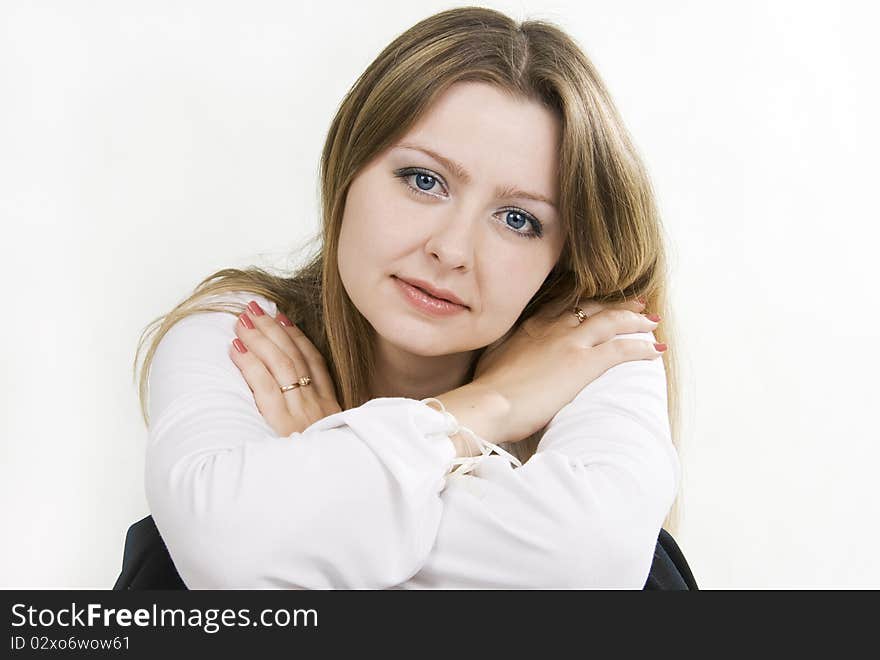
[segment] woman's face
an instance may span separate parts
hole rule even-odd
[[[558,260],[564,243],[557,209],[559,141],[560,123],[550,111],[531,101],[513,100],[487,83],[463,82],[449,88],[406,136],[363,168],[349,187],[345,207],[338,254],[340,275],[349,296],[383,341],[411,356],[439,356],[472,351],[494,342],[508,331]],[[396,278],[418,279],[455,294],[468,308],[447,316],[432,315],[412,305]],[[461,169],[418,150],[419,146],[457,163]],[[542,202],[525,196],[523,192],[547,199]]]

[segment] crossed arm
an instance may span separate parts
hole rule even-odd
[[[678,487],[679,463],[669,437],[664,370],[660,360],[630,362],[615,366],[589,385],[551,420],[534,457],[516,470],[498,456],[487,457],[475,472],[447,481],[446,473],[456,453],[446,418],[434,408],[413,399],[383,398],[325,417],[303,431],[280,439],[264,421],[242,376],[228,358],[227,348],[234,335],[234,316],[204,312],[178,322],[159,343],[150,375],[150,428],[145,485],[152,515],[184,582],[191,588],[497,588],[610,587],[641,588],[649,570],[657,535]],[[273,303],[257,298],[273,314]]]

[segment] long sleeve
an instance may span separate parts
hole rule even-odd
[[[613,367],[592,382],[554,416],[546,428],[534,456],[516,470],[504,457],[487,455],[471,473],[451,478],[441,495],[445,509],[435,545],[422,569],[410,580],[393,588],[642,588],[648,576],[659,531],[679,488],[680,463],[671,438],[667,408],[666,379],[662,359],[625,362]],[[616,336],[656,341],[652,333],[635,333]]]
[[[263,420],[247,383],[227,354],[237,317],[223,312],[201,312],[178,321],[159,342],[149,376],[149,406],[150,416],[145,475],[146,496],[154,519],[183,580],[189,588],[279,588],[312,589],[349,588],[382,589],[404,582],[420,569],[435,542],[444,506],[440,496],[455,450],[445,415],[414,399],[381,398],[325,418],[289,437],[279,438]],[[223,296],[220,302],[256,300],[274,317],[276,305],[260,296],[237,292]]]

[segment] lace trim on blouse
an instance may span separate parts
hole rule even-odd
[[[446,411],[444,404],[436,398],[431,397],[419,400],[427,406],[430,401],[439,404],[442,413],[449,424],[448,436],[461,433],[469,437],[474,441],[481,452],[479,456],[470,456],[454,458],[451,462],[452,466],[458,465],[457,469],[452,469],[447,473],[450,478],[463,475],[473,470],[488,456],[494,452],[505,458],[516,467],[522,467],[521,461],[497,445],[482,438],[466,427],[461,425],[451,412]]]

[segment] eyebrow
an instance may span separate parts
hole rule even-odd
[[[472,177],[461,164],[427,147],[410,143],[398,143],[394,148],[405,148],[419,151],[431,157],[453,173],[455,177],[466,183],[472,182]],[[559,211],[554,201],[543,195],[519,189],[515,186],[497,187],[496,192],[497,198],[513,197],[529,199],[547,204]]]

